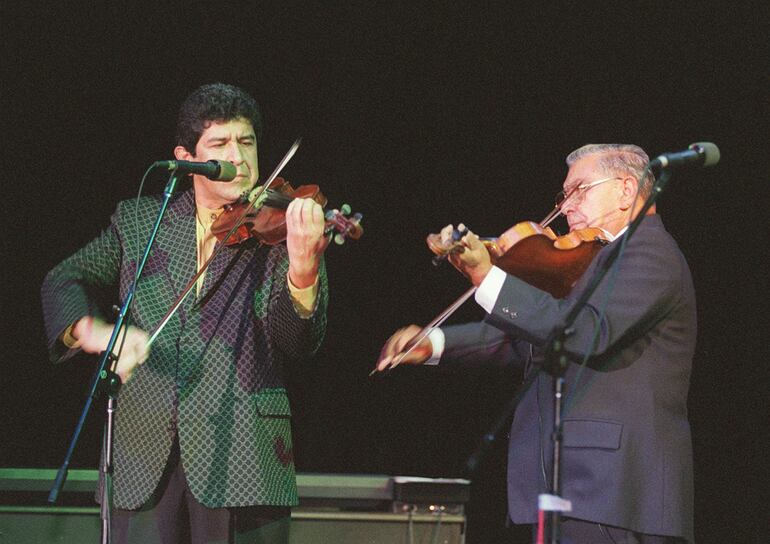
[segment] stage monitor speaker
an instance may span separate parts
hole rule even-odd
[[[466,499],[468,481],[436,480],[434,489],[426,479],[400,479],[384,475],[298,474],[300,505],[292,510],[290,544],[464,544],[466,522],[462,504],[455,501]],[[42,469],[0,469],[0,543],[27,544],[51,543],[62,544],[80,544],[99,541],[100,524],[98,507],[91,506],[96,478],[96,470],[71,470],[62,495],[63,506],[45,506],[45,497],[55,475],[55,471]]]

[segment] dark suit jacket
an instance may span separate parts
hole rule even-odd
[[[190,488],[198,500],[209,507],[255,505],[295,505],[297,499],[290,430],[290,407],[281,376],[282,365],[313,354],[324,335],[328,293],[325,273],[322,265],[317,306],[309,320],[298,317],[286,286],[288,259],[285,245],[261,246],[249,242],[225,249],[209,266],[199,300],[192,293],[153,344],[150,357],[121,389],[118,399],[114,447],[114,497],[116,508],[134,509],[146,502],[156,488],[176,437],[180,444],[181,458]],[[158,196],[138,200],[138,225],[134,221],[137,200],[120,203],[109,227],[101,235],[53,269],[44,280],[42,294],[47,333],[53,360],[67,357],[58,339],[65,328],[84,315],[105,316],[101,291],[118,289],[121,300],[126,296],[161,202]],[[195,197],[191,189],[173,198],[135,294],[130,324],[152,332],[196,270]]]
[[[566,376],[567,396],[564,429],[562,496],[572,501],[571,516],[650,534],[679,536],[693,540],[693,485],[691,439],[686,404],[696,333],[695,299],[689,268],[675,242],[665,230],[658,215],[647,216],[626,246],[614,279],[606,279],[581,313],[565,346],[571,360]],[[446,346],[441,363],[467,360],[490,363],[505,360],[530,367],[541,356],[543,343],[553,328],[563,320],[596,268],[607,256],[611,245],[601,250],[568,298],[559,300],[509,275],[492,310],[484,322],[445,328]],[[545,491],[551,480],[553,405],[552,379],[542,373],[521,401],[513,420],[509,450],[508,483],[510,518],[517,523],[536,523],[537,495]],[[596,346],[587,367],[580,371],[580,364],[596,332]]]

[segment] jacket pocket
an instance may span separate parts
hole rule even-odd
[[[281,388],[268,389],[259,390],[255,396],[256,406],[261,416],[283,417],[287,418],[291,416],[291,411],[288,397],[285,389]]]
[[[620,448],[623,424],[617,421],[594,419],[565,419],[564,424],[564,447],[577,448],[595,448],[616,450]]]

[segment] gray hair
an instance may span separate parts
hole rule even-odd
[[[644,169],[649,162],[649,156],[641,147],[630,144],[587,144],[573,151],[567,156],[566,161],[568,167],[586,156],[598,154],[602,156],[598,161],[599,167],[608,175],[620,175],[629,174],[636,178],[638,185],[639,196],[646,199],[651,192],[655,179],[654,175],[650,171],[641,179]]]

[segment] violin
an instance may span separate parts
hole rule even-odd
[[[242,197],[238,202],[227,207],[212,225],[212,232],[219,240],[212,254],[189,282],[148,339],[148,346],[152,344],[195,286],[198,279],[224,247],[237,244],[253,238],[262,244],[275,245],[286,239],[287,234],[285,218],[285,211],[289,203],[296,198],[312,198],[323,207],[328,201],[316,185],[299,186],[296,190],[282,178],[277,177],[283,168],[293,156],[299,147],[301,139],[297,139],[262,186],[254,189],[250,195]],[[362,216],[358,212],[349,218],[350,206],[344,205],[341,210],[325,211],[325,235],[337,230],[334,239],[337,244],[343,243],[346,238],[358,239],[364,233],[360,223]]]
[[[479,238],[489,253],[493,264],[504,271],[558,298],[565,298],[601,248],[607,243],[604,232],[600,229],[592,227],[576,230],[562,236],[557,236],[550,227],[544,227],[536,222],[526,221],[515,224],[498,238]],[[459,239],[461,235],[455,235],[449,242],[442,242],[440,234],[430,234],[426,240],[428,246],[435,255],[442,257],[463,251],[463,246]]]
[[[526,221],[515,224],[498,238],[480,238],[490,255],[493,264],[510,274],[558,298],[565,298],[599,251],[607,242],[601,229],[591,227],[574,231],[558,237],[548,225],[561,214],[561,208],[568,195],[539,223]],[[391,371],[434,330],[453,314],[456,310],[476,292],[477,287],[473,286],[424,327],[407,345],[404,351],[392,361],[386,371]],[[443,242],[440,234],[430,234],[425,241],[433,253],[440,258],[463,251],[465,247],[460,240],[465,233],[456,231],[450,241]],[[376,367],[368,376],[373,376],[377,371]]]
[[[310,198],[324,208],[327,204],[327,199],[316,185],[301,185],[295,189],[288,181],[278,176],[260,196],[257,206],[252,206],[251,197],[245,196],[235,203],[225,206],[224,211],[211,226],[212,234],[226,245],[236,245],[254,237],[260,244],[275,245],[284,241],[287,235],[285,211],[290,202],[297,198]],[[359,212],[352,215],[350,207],[346,204],[339,209],[325,210],[325,235],[335,231],[334,242],[341,245],[348,238],[358,240],[363,234],[361,223],[362,216]]]

